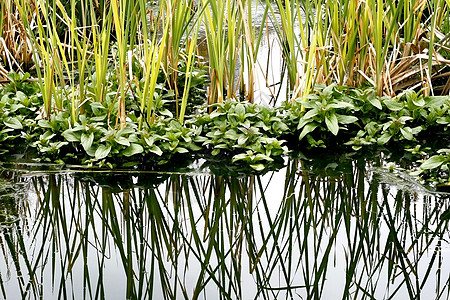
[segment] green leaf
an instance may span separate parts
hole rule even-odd
[[[411,128],[407,127],[403,128],[400,128],[400,131],[403,137],[408,140],[413,140],[413,136]]]
[[[318,114],[319,112],[320,111],[316,108],[312,109],[305,113],[305,116],[304,114],[303,119],[307,120],[312,118]]]
[[[38,121],[38,125],[43,128],[47,128],[52,129],[52,127],[51,123],[47,120],[44,120],[42,119]]]
[[[339,131],[339,127],[337,118],[335,114],[333,114],[328,117],[327,115],[325,118],[325,122],[327,127],[331,132],[333,135],[337,135],[338,131]]]
[[[385,99],[384,102],[384,103],[387,107],[389,109],[392,111],[397,111],[401,110],[404,106],[404,104],[400,102],[398,102],[394,100],[389,99]]]
[[[154,145],[151,145],[153,146],[149,148],[149,151],[159,156],[160,156],[164,153],[163,152],[158,146]]]
[[[121,136],[116,138],[115,137],[115,141],[119,144],[126,146],[130,146],[130,141],[126,138]]]
[[[224,138],[233,140],[237,140],[239,137],[237,133],[234,129],[229,129],[229,130],[225,132],[224,137]]]
[[[300,140],[306,135],[311,132],[318,127],[316,126],[318,125],[310,123],[304,126],[302,131],[299,137],[299,141]]]
[[[379,109],[380,110],[382,110],[382,105],[380,101],[378,100],[380,99],[374,98],[371,98],[367,99],[370,104],[375,107]]]
[[[248,139],[249,138],[243,135],[240,135],[238,139],[238,143],[236,143],[240,146],[244,145],[247,141]]]
[[[424,161],[420,167],[422,169],[434,169],[442,165],[446,160],[446,158],[442,155],[435,155]]]
[[[217,148],[213,149],[214,150],[210,153],[214,156],[215,156],[219,154],[220,153],[220,149]]]
[[[251,151],[247,151],[246,153],[241,153],[233,156],[232,161],[233,163],[239,160],[249,160],[250,158],[249,156],[251,155]]]
[[[86,152],[87,151],[91,148],[91,147],[94,140],[94,135],[95,134],[91,133],[88,135],[84,133],[82,133],[81,138],[81,143]]]
[[[125,149],[122,153],[124,155],[128,157],[138,154],[142,153],[144,150],[144,148],[140,145],[135,143],[131,143],[131,145]]]
[[[238,103],[235,108],[235,110],[236,114],[240,117],[244,117],[245,115],[245,109],[244,105],[243,105],[240,103]]]
[[[335,102],[327,106],[330,108],[340,109],[349,108],[354,108],[354,106],[350,103],[343,101],[335,101]]]
[[[358,121],[358,118],[354,116],[342,115],[336,115],[339,123],[342,124],[350,124],[354,123]]]
[[[97,149],[95,153],[95,158],[99,160],[104,158],[107,157],[111,150],[111,145],[108,145],[108,146],[101,144]]]
[[[272,126],[275,131],[278,132],[282,132],[289,131],[289,128],[285,123],[281,122],[274,122]]]
[[[262,164],[250,164],[250,167],[255,170],[258,171],[260,171],[264,170],[265,166]]]
[[[377,143],[380,145],[382,145],[388,143],[392,136],[388,133],[384,133],[377,139]]]
[[[71,129],[66,129],[62,134],[62,135],[67,141],[72,142],[80,142],[81,138],[81,134],[79,132],[75,132]]]
[[[189,151],[185,148],[181,147],[177,147],[174,152],[177,153],[189,153]]]
[[[12,128],[13,129],[23,129],[23,126],[21,122],[15,117],[11,117],[4,121],[4,124],[8,127]]]

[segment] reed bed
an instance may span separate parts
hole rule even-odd
[[[448,29],[449,1],[405,0],[393,3],[377,0],[362,2],[357,0],[304,2],[297,0],[266,2],[235,0],[212,1],[204,0],[197,3],[187,0],[162,1],[157,10],[151,10],[145,0],[117,0],[109,2],[75,1],[64,3],[58,0],[14,1],[10,0],[0,3],[0,73],[4,81],[8,71],[31,71],[41,84],[44,117],[48,119],[53,111],[69,110],[73,124],[85,110],[85,104],[93,102],[104,103],[106,98],[111,98],[112,107],[111,123],[118,128],[124,128],[132,106],[137,102],[140,110],[140,127],[154,119],[154,101],[168,93],[174,93],[176,116],[183,122],[188,103],[194,100],[190,96],[191,83],[195,81],[198,49],[205,38],[208,52],[207,65],[209,72],[208,103],[222,102],[225,98],[254,100],[254,81],[260,45],[267,23],[273,28],[287,70],[289,98],[293,99],[310,94],[314,85],[336,83],[349,86],[373,86],[379,95],[395,95],[408,88],[420,89],[426,94],[440,93],[448,94],[450,85],[448,67],[450,63]],[[264,7],[265,12],[258,20],[254,20],[253,11],[255,7]]]

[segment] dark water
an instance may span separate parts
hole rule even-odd
[[[449,196],[429,192],[403,175],[377,168],[363,160],[354,161],[341,168],[340,164],[329,164],[321,170],[313,170],[300,160],[291,160],[284,169],[263,175],[221,176],[207,173],[185,174],[128,173],[124,174],[60,172],[50,173],[3,170],[0,191],[0,298],[13,299],[312,299],[449,299],[450,275]]]

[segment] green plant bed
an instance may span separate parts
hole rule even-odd
[[[84,112],[72,123],[68,110],[54,110],[49,119],[42,118],[42,96],[37,92],[36,83],[26,81],[26,77],[12,76],[13,81],[0,90],[0,151],[5,154],[4,159],[20,154],[22,159],[42,162],[105,168],[131,168],[143,170],[156,170],[170,166],[186,165],[200,157],[210,163],[212,169],[228,168],[231,173],[241,170],[261,172],[278,167],[288,153],[299,150],[305,153],[358,153],[365,149],[392,149],[410,156],[412,162],[409,171],[425,180],[443,183],[448,181],[448,169],[450,165],[449,137],[450,117],[449,113],[450,97],[424,97],[414,92],[407,92],[397,98],[377,97],[374,90],[348,88],[334,85],[328,86],[316,86],[312,94],[294,101],[287,102],[276,108],[245,102],[228,101],[220,104],[198,106],[182,123],[174,116],[174,112],[168,109],[173,103],[165,104],[163,96],[156,100],[153,121],[139,124],[140,112],[138,106],[129,105],[127,124],[120,129],[118,121],[117,102],[108,98],[103,103],[86,101]]]

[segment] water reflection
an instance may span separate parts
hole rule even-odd
[[[236,177],[212,175],[149,175],[61,174],[33,176],[22,176],[12,172],[2,172],[9,179],[0,187],[1,215],[8,216],[9,222],[0,221],[0,296],[7,299],[281,299],[446,299],[449,295],[449,262],[448,197],[386,184],[384,175],[368,171],[370,164],[362,160],[343,165],[331,165],[322,173],[310,169],[303,160],[291,160],[285,169],[261,176],[256,175]]]

